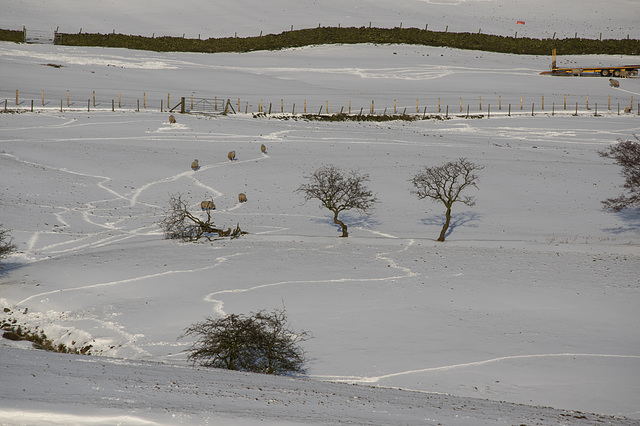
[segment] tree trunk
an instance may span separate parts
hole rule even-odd
[[[338,219],[338,213],[334,213],[334,223],[338,224],[342,229],[342,233],[341,237],[348,237],[347,226],[347,225]]]
[[[450,224],[451,218],[451,208],[449,205],[447,208],[446,215],[446,219],[442,229],[439,238],[438,237],[437,241],[445,242],[445,236]]]

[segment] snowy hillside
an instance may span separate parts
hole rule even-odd
[[[45,331],[57,343],[79,347],[91,345],[94,356],[73,356],[25,350],[29,345],[0,340],[0,424],[252,424],[256,423],[457,424],[632,424],[640,421],[640,313],[640,219],[635,209],[616,214],[603,212],[600,201],[622,191],[620,170],[596,151],[639,133],[640,78],[626,79],[614,90],[604,78],[560,78],[541,76],[550,59],[414,46],[320,46],[274,52],[209,55],[0,43],[0,97],[13,110],[18,89],[20,113],[0,113],[0,223],[10,231],[20,252],[4,261],[0,286],[0,318]],[[303,344],[310,357],[307,377],[294,379],[190,368],[183,351],[191,342],[177,339],[187,326],[206,317],[284,307],[294,328],[310,331],[315,337]],[[85,3],[60,1],[43,4],[26,1],[8,7],[12,20],[45,27],[48,15],[83,22],[83,31],[155,32],[156,25],[142,14],[178,7],[168,2],[138,2],[129,8],[114,0],[87,11]],[[328,211],[294,193],[307,175],[326,163],[370,174],[369,186],[379,200],[372,215],[345,214],[351,236],[341,239]],[[453,225],[445,243],[436,242],[444,214],[443,207],[414,197],[409,179],[422,168],[462,157],[482,165],[475,207],[454,206]],[[174,193],[181,193],[196,212],[202,200],[215,199],[214,223],[226,228],[237,224],[250,233],[233,241],[193,244],[165,240],[157,225]],[[520,13],[517,2],[420,2],[392,6],[403,19],[421,5],[433,11],[454,10],[451,26],[466,25],[479,14],[500,22]],[[377,114],[405,111],[449,112],[449,120],[329,123],[296,119],[289,113],[345,110],[368,112],[373,99]],[[176,115],[177,123],[169,124],[165,105],[190,97],[241,102],[240,115]],[[616,20],[596,2],[588,1],[583,12],[596,31],[614,27],[626,32],[635,11],[624,1],[610,2]],[[239,27],[264,20],[274,27],[309,26],[297,13],[260,16],[260,5],[249,14],[229,13],[224,25]],[[567,63],[638,63],[635,57],[592,56],[558,58]],[[313,17],[336,21],[353,12],[334,2]],[[371,1],[368,8],[389,19],[394,16],[385,2]],[[569,2],[554,2],[555,8],[539,11],[541,18],[569,8]],[[577,31],[578,16],[555,15],[568,28]],[[260,102],[279,114],[254,118]],[[277,1],[273,10],[300,7]],[[202,20],[183,17],[191,26],[205,25]],[[239,192],[247,193],[248,203],[238,204]],[[467,107],[481,119],[464,118]],[[237,151],[237,161],[227,161],[229,150]],[[201,169],[189,169],[196,157]]]

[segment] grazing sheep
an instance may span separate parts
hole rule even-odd
[[[610,85],[611,87],[618,88],[619,86],[619,82],[616,80],[611,78],[609,79]]]
[[[620,73],[619,77],[624,78],[629,78],[631,74],[631,72],[626,70],[621,70]]]
[[[201,207],[202,211],[204,211],[215,210],[215,206],[213,202],[214,201],[208,200],[210,201],[202,201],[201,203]]]
[[[624,113],[631,113],[632,111],[633,110],[629,107],[625,107],[624,109]]]
[[[169,123],[172,124],[176,123],[176,119],[175,119],[174,115],[170,115],[169,118]]]
[[[236,155],[235,150],[228,152],[228,158],[231,162],[232,161],[235,159]]]
[[[191,168],[195,171],[199,168],[199,164],[198,159],[195,159],[191,164]]]
[[[574,68],[571,70],[572,76],[581,76],[583,71],[583,69],[581,68]]]
[[[238,199],[240,203],[246,202],[247,200],[246,194],[245,193],[241,193],[238,195]]]
[[[266,147],[263,143],[261,146],[261,151],[264,155],[266,152]]]

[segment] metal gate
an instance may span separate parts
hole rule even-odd
[[[231,106],[229,100],[215,99],[214,100],[210,99],[200,98],[198,99],[194,98],[192,106],[189,112],[194,113],[199,113],[203,114],[214,115],[223,114],[227,112],[235,112]]]
[[[34,30],[28,29],[24,29],[24,39],[25,43],[50,44],[55,44],[55,40],[57,35],[55,32],[49,31]]]

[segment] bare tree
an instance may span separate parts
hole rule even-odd
[[[13,240],[10,235],[8,230],[2,229],[2,225],[0,223],[0,260],[4,259],[17,250],[17,245],[13,244]]]
[[[621,173],[625,178],[624,188],[628,191],[628,195],[623,194],[615,198],[610,198],[606,200],[602,201],[605,209],[609,211],[618,212],[626,208],[640,207],[640,139],[634,135],[636,141],[629,140],[625,141],[619,139],[617,144],[609,146],[607,149],[598,152],[601,157],[614,159],[616,163],[622,167]]]
[[[416,174],[411,180],[415,189],[411,190],[411,193],[417,195],[419,199],[429,198],[436,202],[442,202],[446,209],[445,222],[443,225],[440,235],[437,241],[444,241],[448,229],[451,221],[451,211],[454,203],[459,202],[472,207],[475,203],[474,198],[470,196],[461,196],[462,192],[469,186],[473,186],[477,188],[477,183],[478,177],[475,172],[484,168],[463,158],[459,158],[456,162],[449,162],[441,166],[433,167],[426,167],[423,171]]]
[[[303,192],[306,201],[316,199],[320,201],[322,206],[333,212],[334,223],[340,226],[342,231],[341,237],[348,237],[347,225],[339,219],[339,214],[344,211],[355,209],[365,214],[370,214],[370,210],[377,200],[371,191],[367,189],[364,183],[370,181],[367,174],[361,175],[354,171],[344,171],[331,165],[321,167],[309,176],[305,176],[310,182],[299,187],[295,192]]]
[[[205,209],[206,215],[206,219],[202,219],[189,212],[187,204],[182,198],[181,194],[170,195],[169,208],[166,212],[162,220],[158,223],[165,235],[166,239],[178,239],[184,241],[198,241],[201,237],[210,241],[216,237],[228,237],[235,238],[247,233],[240,229],[238,224],[235,229],[229,228],[226,230],[216,228],[212,221],[210,209]]]
[[[181,338],[194,335],[197,339],[188,350],[188,361],[209,367],[268,374],[282,375],[290,373],[304,373],[305,353],[298,344],[312,337],[306,332],[295,332],[289,328],[285,310],[281,309],[270,313],[263,310],[248,316],[235,314],[231,314],[219,319],[206,318],[203,322],[196,323],[187,328]]]

